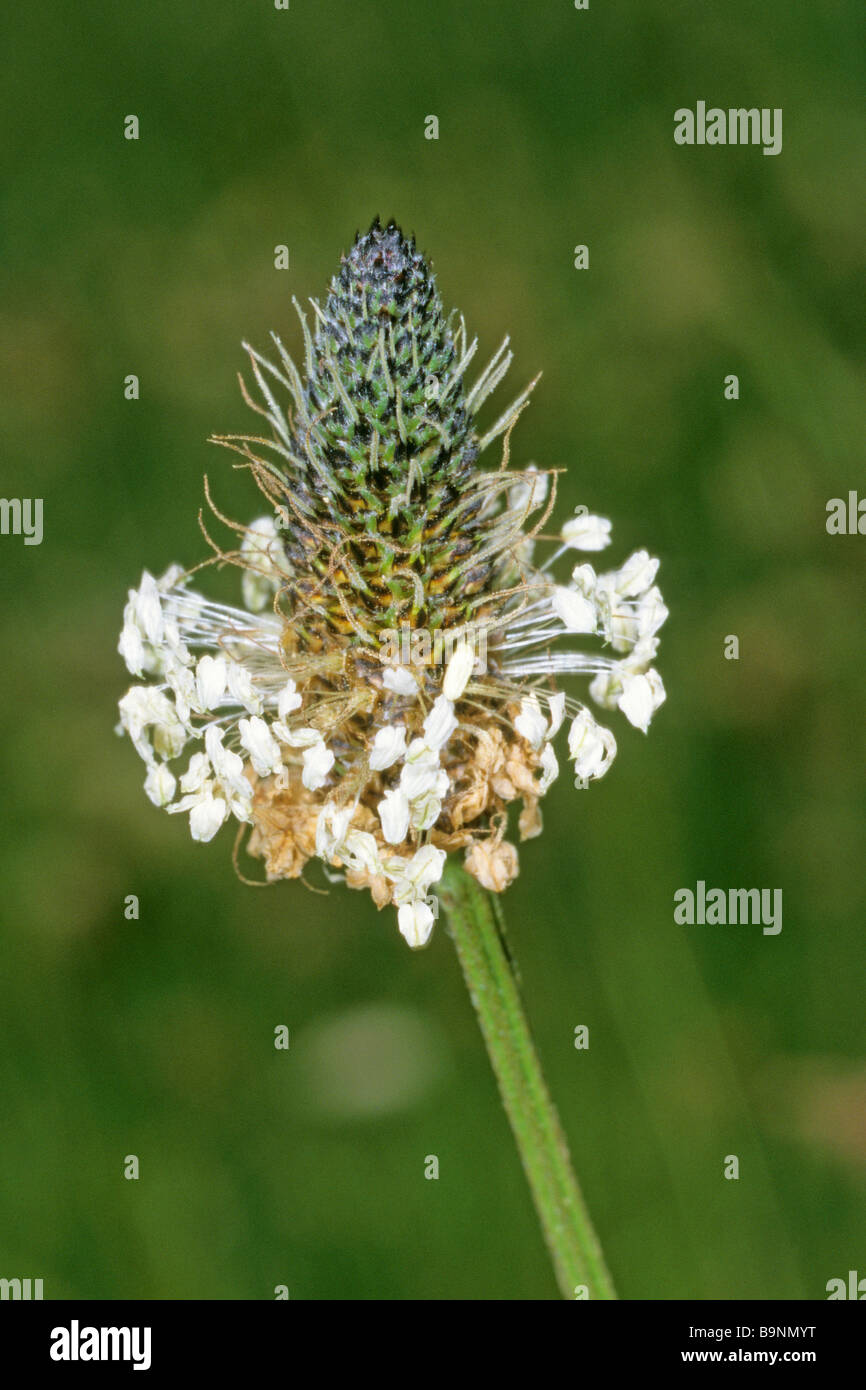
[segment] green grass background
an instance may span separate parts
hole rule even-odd
[[[621,752],[607,780],[585,793],[560,778],[505,906],[540,1047],[620,1294],[628,1298],[824,1298],[827,1279],[866,1267],[866,1061],[864,1057],[864,538],[826,535],[825,501],[865,484],[863,372],[864,66],[858,4],[594,0],[586,13],[557,3],[292,0],[286,13],[264,0],[62,6],[53,0],[5,16],[0,325],[3,495],[44,497],[43,545],[1,537],[3,662],[0,1275],[44,1277],[46,1297],[269,1298],[280,1283],[297,1299],[548,1299],[556,1290],[451,945],[443,930],[416,956],[362,894],[246,889],[232,874],[229,830],[207,847],[144,800],[139,759],[112,731],[126,676],[115,648],[125,590],[147,568],[204,558],[196,521],[205,470],[229,513],[258,515],[258,493],[205,438],[250,423],[236,386],[242,336],[263,347],[271,327],[299,348],[291,295],[322,294],[343,250],[376,213],[397,219],[433,258],[446,304],[458,304],[488,353],[508,331],[516,348],[512,392],[540,368],[545,374],[512,441],[516,460],[567,468],[559,516],[580,502],[614,519],[613,564],[641,544],[662,557],[661,584],[671,611],[658,662],[670,694],[647,739],[614,719]],[[697,881],[784,889],[784,931],[674,925],[672,893]],[[673,110],[696,103],[784,108],[784,149],[675,147]],[[141,400],[124,401],[123,376],[140,375]],[[740,401],[722,399],[726,373],[740,375]],[[573,269],[575,244],[590,245],[590,271]],[[273,269],[275,244],[290,246],[291,270]],[[728,633],[740,636],[740,661],[722,659]],[[274,1051],[276,1025],[291,1028],[290,1051]],[[122,138],[127,113],[141,121],[138,143]],[[590,1026],[588,1053],[571,1044],[578,1023]],[[122,1177],[128,1153],[140,1157],[140,1181]],[[739,1155],[740,1180],[722,1178],[727,1154]],[[422,137],[429,113],[440,117],[439,142]],[[140,921],[123,918],[129,893],[140,896]],[[427,1154],[439,1156],[439,1182],[424,1180]],[[235,579],[221,575],[212,591],[233,596]]]

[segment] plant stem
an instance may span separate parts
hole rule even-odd
[[[520,997],[514,961],[505,943],[503,919],[497,897],[487,894],[459,864],[451,862],[437,891],[447,911],[449,927],[521,1158],[563,1298],[575,1299],[577,1285],[585,1286],[591,1299],[617,1298],[572,1165],[557,1111],[548,1091]]]

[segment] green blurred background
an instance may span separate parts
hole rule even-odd
[[[262,348],[272,327],[298,349],[291,295],[321,294],[357,229],[393,215],[433,258],[446,304],[458,304],[488,354],[509,331],[516,350],[512,394],[540,368],[545,375],[512,441],[516,461],[568,467],[559,517],[580,502],[614,519],[613,564],[641,544],[663,557],[660,581],[671,612],[658,659],[670,696],[646,738],[614,719],[621,752],[609,778],[585,794],[561,777],[505,905],[539,1044],[618,1288],[624,1298],[825,1298],[826,1280],[866,1266],[866,1060],[863,1049],[865,538],[827,536],[824,504],[864,480],[862,215],[866,181],[861,6],[630,0],[601,4],[389,0],[385,3],[290,2],[62,6],[53,0],[5,17],[1,337],[3,495],[44,497],[44,544],[0,538],[4,706],[0,1276],[44,1277],[46,1297],[269,1298],[284,1283],[294,1299],[554,1298],[556,1288],[447,934],[415,956],[364,894],[245,888],[231,870],[231,830],[206,847],[144,799],[139,759],[112,731],[126,676],[115,649],[125,591],[142,572],[205,557],[196,522],[205,470],[224,509],[247,519],[261,511],[254,484],[204,439],[251,424],[236,387],[243,336]],[[697,881],[784,889],[784,931],[674,925],[673,892]],[[696,103],[784,108],[784,149],[676,147],[672,112]],[[234,597],[237,577],[212,575],[212,592]],[[125,374],[140,375],[141,400],[124,400]],[[722,398],[726,373],[740,376],[740,401]],[[590,245],[590,270],[573,269],[575,244]],[[274,270],[275,244],[290,246],[291,270]],[[725,635],[740,636],[740,661],[723,659]],[[740,1181],[722,1178],[725,1155],[739,1155]],[[273,1049],[276,1025],[291,1028],[290,1051]],[[140,117],[139,142],[122,138],[128,113]],[[440,1158],[440,1181],[424,1180],[426,1154]],[[135,893],[141,920],[124,920],[124,895]],[[589,1052],[572,1047],[579,1023],[590,1026]],[[439,115],[439,142],[423,138],[426,115]],[[140,1157],[140,1181],[122,1177],[129,1153]]]

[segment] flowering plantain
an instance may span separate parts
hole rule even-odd
[[[303,375],[274,334],[274,362],[248,347],[257,396],[243,396],[267,423],[266,435],[218,435],[214,441],[239,453],[267,501],[267,514],[235,530],[237,549],[216,548],[212,561],[240,566],[243,608],[211,602],[178,566],[156,579],[146,571],[126,606],[118,650],[138,682],[120,700],[121,724],[146,764],[145,792],[155,804],[188,816],[192,838],[208,842],[231,816],[249,829],[247,851],[263,861],[268,881],[299,877],[311,857],[323,860],[328,874],[397,908],[399,929],[411,947],[424,946],[432,930],[446,855],[458,855],[482,887],[500,893],[518,874],[518,852],[508,837],[509,806],[519,802],[516,832],[524,840],[541,832],[540,802],[559,772],[554,741],[568,719],[567,748],[582,785],[605,774],[617,750],[614,737],[575,696],[558,688],[563,677],[587,676],[591,699],[645,731],[665,692],[652,663],[667,611],[654,581],[659,562],[640,550],[618,569],[599,573],[574,552],[600,552],[610,541],[610,522],[583,509],[565,524],[543,561],[538,554],[556,493],[556,472],[510,466],[510,435],[534,382],[484,430],[477,417],[512,362],[507,339],[470,386],[466,383],[477,347],[459,316],[446,317],[430,266],[396,226],[376,221],[343,258],[323,306],[312,300],[312,323],[298,305],[304,348]],[[481,455],[501,440],[499,466],[481,467]]]

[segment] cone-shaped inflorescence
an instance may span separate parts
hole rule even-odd
[[[600,572],[571,555],[605,550],[611,522],[582,508],[554,538],[543,533],[556,498],[555,471],[509,465],[509,437],[531,385],[482,434],[477,413],[509,369],[508,339],[469,386],[464,381],[476,348],[459,317],[445,318],[430,268],[395,226],[375,223],[345,257],[323,306],[313,301],[314,327],[301,312],[305,363],[303,375],[276,338],[277,364],[249,348],[259,399],[244,395],[267,424],[258,435],[220,436],[218,442],[239,452],[268,500],[268,511],[245,527],[212,510],[242,541],[234,552],[213,543],[214,561],[241,567],[244,609],[216,602],[192,586],[192,574],[174,566],[158,579],[146,571],[126,605],[119,649],[136,681],[121,702],[122,723],[147,766],[145,793],[172,814],[189,812],[192,837],[209,841],[229,818],[252,828],[247,851],[264,862],[268,880],[298,877],[313,857],[397,911],[400,930],[413,947],[427,942],[436,916],[432,888],[455,851],[483,887],[500,893],[518,874],[518,852],[508,838],[510,806],[522,801],[516,829],[523,840],[541,833],[540,801],[560,772],[553,741],[569,716],[568,750],[583,785],[606,774],[616,752],[616,738],[558,683],[570,675],[588,677],[590,697],[645,731],[666,693],[653,662],[667,611],[655,582],[658,560],[638,550],[618,569]],[[501,436],[502,456],[481,467],[485,447]],[[536,546],[557,545],[542,562]]]
[[[481,440],[475,431],[474,414],[503,376],[511,360],[506,341],[469,393],[463,379],[477,343],[468,343],[464,323],[445,316],[431,267],[393,223],[383,228],[377,219],[343,259],[323,308],[313,300],[314,333],[300,309],[305,347],[304,381],[278,340],[279,369],[249,350],[274,440],[242,438],[241,451],[256,464],[259,478],[285,516],[283,540],[296,619],[299,603],[307,605],[306,640],[317,647],[332,640],[373,646],[377,633],[407,622],[414,627],[453,627],[478,615],[503,547],[486,500],[490,496],[489,475],[475,468],[480,449],[508,428],[528,395],[528,389]],[[284,415],[267,376],[289,391],[295,409]],[[248,447],[266,442],[277,453],[267,464]]]

